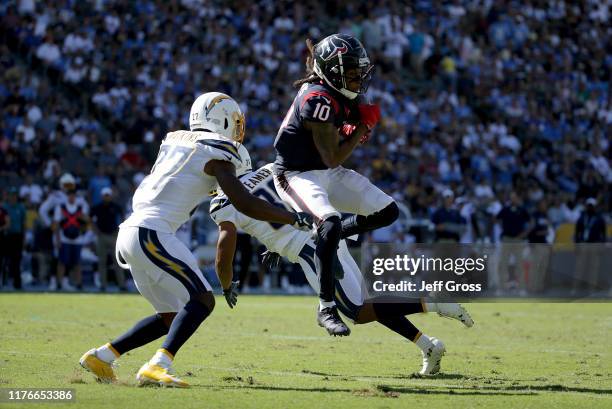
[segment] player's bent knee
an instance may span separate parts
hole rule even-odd
[[[328,242],[339,242],[342,229],[342,224],[339,216],[334,215],[334,216],[329,217],[321,222],[317,230],[319,236],[323,241]]]
[[[377,320],[377,317],[374,308],[373,304],[367,303],[362,306],[356,311],[354,320],[355,324],[365,324],[373,322]]]
[[[208,292],[201,293],[197,295],[198,296],[192,298],[192,301],[196,301],[200,304],[204,306],[208,310],[208,314],[212,313],[214,309],[215,305],[215,298],[212,292],[210,291],[206,291]]]
[[[157,314],[162,320],[165,326],[169,328],[171,325],[177,313],[175,312],[166,312],[164,313],[159,313]]]

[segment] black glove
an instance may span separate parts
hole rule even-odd
[[[281,256],[277,253],[266,250],[262,255],[262,262],[264,266],[265,266],[269,269],[277,268],[279,265],[281,260]]]
[[[237,291],[240,281],[232,281],[230,286],[228,289],[224,289],[223,294],[227,302],[229,307],[233,309],[233,308],[237,303],[238,292]]]
[[[304,231],[311,231],[313,227],[314,218],[311,214],[304,212],[295,212],[295,222],[291,225],[295,228]]]

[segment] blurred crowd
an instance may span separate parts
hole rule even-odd
[[[27,224],[32,236],[42,221],[36,210],[58,189],[61,175],[70,172],[81,197],[93,207],[103,202],[102,189],[109,188],[122,213],[128,212],[131,194],[154,160],[165,131],[187,127],[189,107],[198,94],[212,90],[226,92],[239,102],[247,118],[247,145],[257,166],[274,160],[273,138],[295,93],[291,82],[303,76],[307,38],[318,40],[335,31],[354,35],[363,42],[377,68],[367,96],[381,105],[384,119],[368,143],[357,148],[346,166],[363,173],[402,204],[402,223],[373,234],[377,241],[429,241],[439,239],[442,223],[465,242],[494,242],[504,239],[503,221],[498,217],[502,209],[515,203],[524,209],[531,230],[540,222],[547,224],[544,240],[553,242],[557,226],[577,223],[589,204],[609,224],[612,180],[610,134],[612,119],[610,69],[612,65],[610,11],[608,1],[433,1],[291,2],[264,0],[247,4],[238,1],[158,0],[117,1],[19,0],[0,4],[0,64],[2,68],[0,83],[0,186],[8,198],[10,189],[17,189],[19,201],[32,212]],[[208,241],[205,222],[192,240]],[[439,212],[446,206],[459,212],[462,219],[446,220],[453,212]]]

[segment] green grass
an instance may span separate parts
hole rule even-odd
[[[424,333],[438,337],[445,342],[448,352],[442,362],[442,374],[429,378],[418,378],[411,375],[420,368],[421,358],[416,347],[377,324],[357,326],[349,338],[330,338],[315,324],[314,307],[317,299],[310,297],[283,297],[241,296],[236,310],[229,310],[222,298],[218,298],[217,309],[179,353],[175,361],[176,372],[193,385],[187,390],[136,387],[135,373],[160,345],[161,340],[122,356],[117,372],[121,382],[115,385],[98,384],[77,365],[80,354],[113,338],[153,311],[142,297],[133,295],[35,295],[0,294],[0,387],[75,388],[77,404],[53,404],[49,407],[128,408],[354,408],[512,408],[577,407],[612,408],[612,304],[521,304],[467,304],[477,325],[467,330],[459,322],[440,318],[434,314],[420,314],[410,317]],[[12,404],[0,404],[4,407],[18,407]],[[28,408],[44,405],[27,404]]]

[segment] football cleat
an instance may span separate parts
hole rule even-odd
[[[95,348],[86,352],[80,359],[80,365],[86,370],[93,374],[98,382],[107,383],[111,383],[116,381],[117,379],[113,369],[113,365],[98,358],[96,352]]]
[[[342,320],[339,315],[336,306],[328,307],[321,310],[317,306],[317,321],[318,325],[326,329],[329,334],[335,336],[346,336],[350,335],[350,330]]]
[[[418,373],[421,375],[433,375],[439,373],[440,369],[440,364],[442,357],[446,352],[444,344],[439,340],[435,338],[431,338],[432,344],[424,351],[422,351],[423,359],[423,365],[421,371]]]
[[[455,319],[462,322],[466,327],[472,327],[474,324],[474,322],[470,315],[464,307],[457,303],[437,303],[438,315],[443,317]]]
[[[176,377],[171,367],[165,368],[159,365],[147,362],[141,367],[136,376],[139,386],[154,385],[170,387],[186,388],[190,386],[188,383]]]

